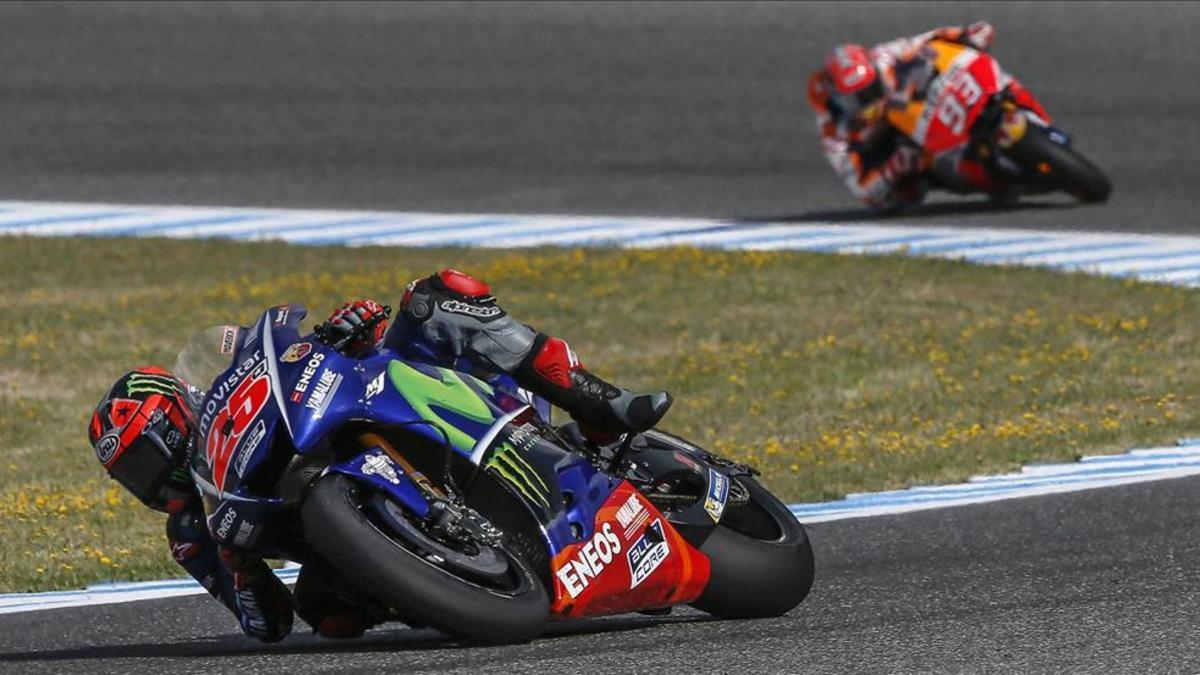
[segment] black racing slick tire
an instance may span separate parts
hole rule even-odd
[[[694,607],[721,618],[736,619],[773,617],[784,614],[803,602],[812,587],[814,576],[814,561],[811,546],[805,530],[786,506],[752,478],[740,475],[737,479],[749,490],[750,498],[746,504],[727,509],[720,524],[700,548],[710,559],[711,573],[710,580],[702,595],[692,603]]]
[[[370,517],[370,510],[364,506],[369,488],[364,488],[343,474],[330,473],[316,482],[306,497],[301,509],[301,516],[308,540],[317,553],[349,581],[390,608],[405,622],[435,628],[451,636],[479,642],[498,644],[530,641],[543,631],[549,610],[549,599],[544,586],[527,564],[519,557],[499,548],[508,562],[506,588],[499,589],[476,583],[432,562],[406,546]]]
[[[1105,173],[1071,147],[1054,142],[1043,128],[1030,125],[1026,134],[1007,152],[1024,166],[1036,172],[1083,202],[1093,203],[1106,201],[1111,193],[1111,184]]]

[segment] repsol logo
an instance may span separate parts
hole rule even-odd
[[[604,523],[599,531],[595,533],[590,541],[582,546],[578,554],[555,572],[572,599],[577,598],[586,589],[593,579],[597,578],[622,550],[620,539],[613,531],[610,523]]]

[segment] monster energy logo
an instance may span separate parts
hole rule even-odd
[[[529,500],[544,507],[549,509],[549,488],[536,471],[520,453],[509,443],[505,442],[498,447],[496,451],[485,465],[486,469],[491,469],[504,478],[515,487]]]
[[[127,394],[147,393],[160,394],[169,396],[179,393],[178,384],[173,378],[165,375],[138,373],[132,373],[126,382]]]

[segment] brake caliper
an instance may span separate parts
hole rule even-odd
[[[436,500],[431,503],[428,520],[429,530],[448,541],[469,542],[495,547],[503,544],[503,533],[476,511],[467,506],[444,500]]]

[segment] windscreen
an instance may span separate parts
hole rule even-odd
[[[224,325],[211,327],[194,334],[177,356],[173,370],[175,375],[198,388],[207,391],[214,380],[230,366],[243,332],[239,326]]]

